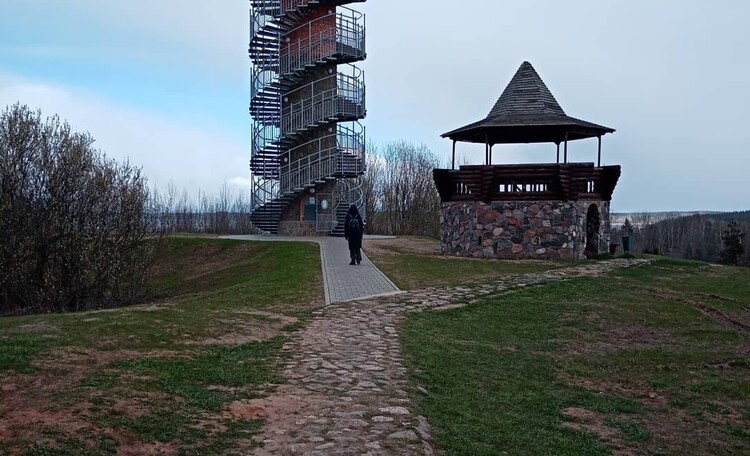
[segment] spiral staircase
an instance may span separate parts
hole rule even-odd
[[[366,59],[364,15],[343,5],[365,0],[251,0],[249,55],[252,61],[250,113],[253,119],[250,167],[253,181],[251,221],[266,233],[278,234],[280,221],[291,204],[306,195],[318,193],[322,188],[331,198],[326,208],[319,208],[315,226],[317,231],[337,235],[341,230],[347,207],[352,203],[363,209],[363,197],[360,179],[365,170],[365,129],[359,122],[366,115],[364,74],[352,63]]]

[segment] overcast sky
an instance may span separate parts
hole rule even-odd
[[[618,129],[602,141],[605,164],[622,164],[623,174],[612,201],[615,211],[698,210],[750,210],[748,111],[750,100],[750,35],[747,31],[750,3],[745,0],[591,0],[506,2],[497,0],[371,0],[354,6],[367,14],[368,61],[362,64],[367,76],[368,137],[378,143],[402,139],[425,144],[447,162],[451,143],[438,135],[485,117],[521,63],[530,60],[567,114]],[[192,193],[217,191],[224,181],[239,189],[249,183],[250,123],[249,115],[248,2],[244,0],[0,0],[0,107],[18,101],[68,119],[75,128],[90,131],[106,154],[142,165],[154,186],[163,187],[170,181]],[[497,163],[554,161],[555,146],[495,146],[493,157]],[[572,160],[595,161],[596,139],[570,144]],[[484,149],[459,145],[459,161],[480,163]]]

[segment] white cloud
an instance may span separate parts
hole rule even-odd
[[[82,90],[0,74],[0,109],[18,101],[34,109],[41,109],[44,116],[56,114],[68,121],[75,130],[90,132],[96,140],[95,145],[110,157],[120,160],[128,159],[131,163],[142,167],[152,186],[163,189],[172,181],[179,190],[185,189],[192,196],[200,192],[217,193],[225,182],[231,187],[247,189],[249,181],[249,148],[244,140],[212,127],[203,128],[177,123],[165,117],[146,111],[122,106]]]
[[[36,0],[31,4],[17,8],[22,12],[18,19],[27,22],[35,28],[50,22],[50,17],[59,17],[63,20],[52,23],[39,35],[54,41],[33,47],[33,52],[45,55],[63,56],[113,53],[122,57],[130,56],[156,64],[170,63],[193,66],[196,70],[224,76],[243,75],[249,63],[247,56],[247,44],[249,40],[249,2],[245,0],[222,0],[217,2],[201,0],[140,0],[118,1],[84,0]],[[6,43],[6,52],[18,52],[19,48],[11,48],[12,43]],[[70,22],[77,25],[72,29]]]
[[[239,189],[250,189],[252,186],[252,179],[249,177],[234,177],[226,181],[230,187],[235,187]]]

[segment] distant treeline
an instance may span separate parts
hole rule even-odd
[[[750,233],[750,211],[737,212],[701,214],[658,221],[654,221],[651,214],[645,213],[631,215],[630,220],[636,228],[631,241],[632,245],[632,251],[641,253],[649,253],[717,263],[721,261],[721,253],[726,246],[722,238],[728,231],[728,224],[736,220],[740,233],[746,233]],[[746,266],[750,265],[750,249],[745,248],[739,263]],[[613,243],[621,240],[622,233],[621,229],[615,229],[613,233]],[[748,238],[746,234],[743,241],[745,247]]]

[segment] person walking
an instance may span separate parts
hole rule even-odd
[[[623,226],[622,233],[623,249],[625,253],[629,253],[631,244],[631,237],[633,233],[633,226],[627,217]]]
[[[345,219],[344,232],[345,238],[348,242],[351,260],[349,265],[361,264],[361,249],[364,225],[356,205],[352,204],[350,207]]]

